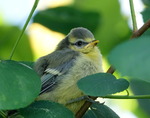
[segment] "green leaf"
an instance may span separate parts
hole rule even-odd
[[[3,25],[5,26],[0,26],[0,45],[1,43],[0,48],[0,59],[8,59],[8,58],[10,55],[10,53],[16,40],[20,34],[21,31],[19,27],[14,26],[10,26],[6,25],[8,26]],[[17,47],[17,48],[13,57],[14,60],[26,60],[33,61],[33,56],[30,43],[29,40],[29,38],[27,34],[25,33],[23,36],[21,41]]]
[[[124,79],[116,79],[112,74],[106,73],[97,73],[99,74],[94,74],[81,79],[82,80],[79,80],[77,84],[80,89],[87,95],[94,96],[105,96],[110,94],[114,94],[115,93],[120,92],[127,89],[129,85],[128,81]]]
[[[62,105],[57,103],[46,101],[39,101],[35,102],[28,107],[23,109],[20,109],[19,111],[22,116],[26,118],[74,118],[74,117],[73,113]]]
[[[135,95],[150,95],[150,83],[145,81],[140,80],[133,78],[132,78],[130,82],[130,86],[132,91]],[[143,112],[146,112],[149,117],[150,115],[150,99],[143,99],[145,100],[141,99],[137,99],[137,100],[139,104],[137,107],[141,107],[139,108],[143,109]]]
[[[95,114],[90,108],[84,115],[82,118],[98,118]]]
[[[21,108],[26,106],[33,102],[36,97],[37,97],[40,91],[41,84],[40,79],[36,73],[30,68],[29,67],[19,63],[15,61],[0,61],[0,109],[4,110],[8,110]]]
[[[144,4],[150,7],[150,0],[142,0]]]
[[[148,8],[144,9],[144,11],[142,13],[144,21],[145,23],[148,19],[149,21],[150,15],[150,8]]]
[[[144,22],[147,22],[150,18],[150,7],[145,8],[142,12],[141,11],[143,18]],[[145,35],[150,35],[150,29],[148,29],[145,33],[144,31],[144,35],[147,34]],[[150,5],[150,0],[149,3]]]
[[[95,103],[93,104],[92,104],[91,108],[90,106],[91,110],[90,115],[94,114],[92,115],[94,116],[90,117],[89,118],[120,118],[114,111],[107,106],[103,104],[99,104]],[[89,117],[84,117],[82,117],[85,118]]]
[[[148,36],[144,36],[144,37],[137,38],[133,40],[129,41],[126,42],[119,45],[115,48],[113,49],[108,58],[111,64],[124,76],[129,76],[133,78],[136,78],[150,82],[150,74],[149,70],[150,64],[150,41]]]
[[[29,68],[33,68],[34,64],[34,62],[23,61],[19,61],[20,64],[23,64],[29,67]]]
[[[93,32],[94,32],[100,22],[100,18],[99,13],[95,12],[92,12],[82,11],[72,7],[56,7],[58,8],[53,8],[44,10],[37,13],[34,18],[34,22],[39,23],[55,31],[61,32],[65,34],[69,34],[68,33],[72,28],[77,27],[85,27],[89,29]],[[87,19],[89,20],[86,20]]]

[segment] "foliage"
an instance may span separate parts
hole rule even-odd
[[[100,14],[96,12],[88,12],[79,10],[72,7],[56,7],[58,8],[53,8],[44,10],[37,13],[34,18],[34,22],[39,23],[49,28],[50,29],[55,30],[55,31],[63,33],[67,35],[70,30],[71,29],[75,27],[85,27],[89,29],[91,29],[92,32],[94,32],[99,24],[100,20]],[[89,20],[84,20],[87,19]]]
[[[135,78],[149,82],[150,82],[150,74],[148,68],[150,67],[150,63],[149,62],[150,58],[149,54],[150,46],[149,48],[150,41],[148,36],[142,36],[139,38],[134,39],[131,41],[127,41],[119,45],[112,50],[109,56],[110,63],[112,63],[116,69],[120,71],[121,72],[123,76],[129,76],[133,78]],[[141,60],[143,61],[141,64]],[[128,50],[127,48],[128,46]],[[127,57],[129,58],[126,58]]]
[[[90,108],[91,108],[91,109],[87,111],[87,113],[82,117],[85,118],[119,118],[119,116],[111,109],[107,106],[103,104],[101,104],[93,103]]]
[[[116,77],[108,73],[100,73],[92,75],[86,77],[81,79],[77,84],[80,89],[87,95],[106,98],[122,99],[139,98],[145,99],[147,94],[147,98],[150,98],[149,94],[150,84],[149,65],[150,67],[149,44],[150,44],[149,37],[149,31],[139,38],[136,38],[131,41],[129,39],[131,33],[126,21],[120,12],[118,0],[111,1],[107,0],[104,1],[90,0],[83,1],[79,0],[75,0],[73,6],[66,6],[54,8],[50,8],[42,11],[38,11],[36,15],[33,18],[33,22],[37,22],[53,30],[67,34],[71,28],[81,26],[89,28],[94,34],[96,39],[101,41],[99,47],[102,51],[103,55],[109,55],[108,58],[109,62],[124,76],[128,76],[129,82],[125,79],[116,79]],[[14,118],[20,117],[31,118],[35,117],[39,118],[44,117],[52,118],[67,117],[71,118],[74,117],[73,113],[66,108],[62,105],[49,101],[39,101],[34,102],[40,91],[41,86],[40,79],[34,71],[33,68],[34,63],[29,61],[33,61],[33,56],[29,42],[28,35],[24,31],[20,31],[18,27],[14,26],[10,26],[2,25],[0,32],[0,44],[4,43],[0,47],[1,59],[8,59],[11,50],[16,39],[20,33],[24,33],[24,35],[13,56],[13,59],[20,61],[4,60],[0,60],[0,117],[5,118],[9,115],[9,117]],[[90,108],[82,118],[111,118],[119,118],[119,116],[110,108],[104,104],[97,103],[93,103]],[[150,104],[149,99],[145,100],[138,100],[139,104],[141,108],[145,113],[150,115],[149,108]],[[146,6],[145,10],[142,12],[145,23],[149,18],[149,10],[150,0],[143,0],[143,2]],[[122,96],[116,96],[112,94],[114,94],[128,89],[129,86],[134,94],[133,96],[126,95]],[[36,0],[28,21],[29,21],[36,6],[38,4],[38,0]],[[14,114],[9,114],[10,110],[16,110]],[[136,96],[136,95],[146,95],[144,96]],[[25,31],[26,26],[25,24],[24,29]]]
[[[90,10],[99,13],[101,17],[100,18],[101,21],[98,26],[95,32],[93,32],[96,39],[100,40],[99,47],[100,48],[103,55],[108,55],[108,54],[113,47],[123,41],[130,37],[131,32],[128,26],[127,21],[120,12],[120,6],[118,0],[104,0],[100,1],[94,0],[75,0],[74,6],[79,9],[87,11]]]
[[[1,25],[0,28],[0,45],[1,43],[0,48],[0,59],[8,59],[9,56],[12,48],[15,43],[16,40],[21,31],[17,26],[11,26]],[[31,61],[33,60],[33,56],[30,44],[28,35],[25,33],[22,38],[20,45],[18,45],[16,52],[13,57],[14,60],[18,60]],[[27,55],[29,56],[26,56]]]
[[[145,6],[146,6],[144,10],[143,9],[142,14],[144,22],[147,22],[145,21],[149,20],[150,16],[149,11],[150,13],[150,0],[142,0]],[[146,31],[145,34],[150,35],[150,29]]]
[[[138,80],[140,79],[133,79],[133,77],[130,81],[130,86],[132,90],[132,92],[136,95],[149,95],[150,94],[150,90],[149,92],[150,89],[150,85],[149,82]],[[143,109],[143,111],[145,111],[149,116],[150,114],[150,99],[143,99],[145,100],[141,99],[138,99],[138,102],[141,109]],[[142,117],[141,115],[140,117]]]
[[[104,96],[117,93],[118,92],[119,92],[123,91],[127,89],[129,85],[128,81],[124,79],[116,79],[112,74],[108,73],[99,73],[97,74],[91,75],[81,79],[82,80],[79,80],[77,84],[80,89],[87,95],[92,96],[102,96],[100,97]],[[89,86],[93,86],[91,87],[89,89]]]
[[[3,73],[1,74],[0,75],[0,96],[0,108],[1,110],[5,110],[16,109],[24,107],[32,103],[40,91],[40,85],[41,87],[40,79],[37,75],[33,70],[33,69],[26,65],[22,63],[19,63],[15,61],[1,61],[0,64],[0,73]]]
[[[57,103],[46,101],[38,101],[36,102],[35,102],[29,106],[25,108],[19,110],[20,115],[26,118],[43,118],[41,117],[46,118],[62,118],[62,113],[64,118],[65,117],[74,118],[73,113],[62,105]],[[57,115],[56,113],[57,110]]]

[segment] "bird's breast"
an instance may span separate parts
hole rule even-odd
[[[93,61],[93,57],[91,57],[91,58],[84,54],[79,55],[76,59],[75,63],[74,64],[69,70],[66,75],[63,75],[63,79],[61,81],[60,79],[61,83],[61,85],[60,83],[57,89],[59,89],[58,91],[62,94],[60,95],[67,97],[67,96],[71,98],[77,98],[77,96],[81,96],[82,93],[81,92],[78,88],[77,85],[77,81],[86,76],[100,72],[103,72],[102,64],[102,60],[101,60],[102,58],[100,53],[98,53],[98,54],[94,60]]]

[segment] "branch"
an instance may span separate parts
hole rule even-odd
[[[115,71],[115,70],[111,65],[107,71],[107,73],[109,73],[113,74]]]
[[[146,31],[150,28],[150,18],[140,29],[134,32],[133,33],[131,37],[131,38],[135,38],[140,36]]]
[[[149,27],[150,29],[150,20],[148,20],[140,29],[134,32],[133,33],[131,37],[131,39],[141,36]],[[76,118],[81,118],[85,113],[91,105],[93,103],[86,101],[80,109],[76,114]],[[107,71],[107,73],[109,73],[113,74],[115,71],[115,69],[111,66]],[[90,97],[94,100],[98,98],[96,97]],[[107,98],[111,98],[111,96],[107,96]],[[119,99],[124,99],[122,98],[125,97],[125,96],[124,96],[123,97]],[[130,97],[128,96],[126,96],[126,97]],[[126,99],[128,98],[124,98],[125,99]],[[133,98],[136,99],[138,98]]]

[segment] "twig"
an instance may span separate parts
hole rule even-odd
[[[107,73],[109,73],[113,74],[115,71],[115,70],[111,65],[107,71]]]
[[[150,29],[150,20],[148,21],[138,30],[132,34],[131,39],[141,36],[149,27]],[[76,118],[81,118],[85,113],[91,105],[93,103],[91,103],[87,101],[86,101],[80,109],[76,114]],[[107,71],[107,73],[109,73],[113,74],[115,71],[115,69],[111,66]],[[94,100],[98,98],[96,97],[90,97]],[[109,95],[107,98],[111,98]],[[124,99],[122,98],[126,96],[124,96],[120,99]],[[135,98],[138,99],[138,98],[139,97]]]
[[[135,38],[141,36],[144,32],[150,28],[150,18],[140,29],[134,32],[133,33],[131,37],[131,38]]]
[[[34,4],[28,17],[24,25],[20,35],[19,36],[16,42],[15,43],[9,58],[11,60],[14,53],[16,49],[16,48],[18,45],[22,37],[29,22],[38,4],[39,0],[35,0]]]

